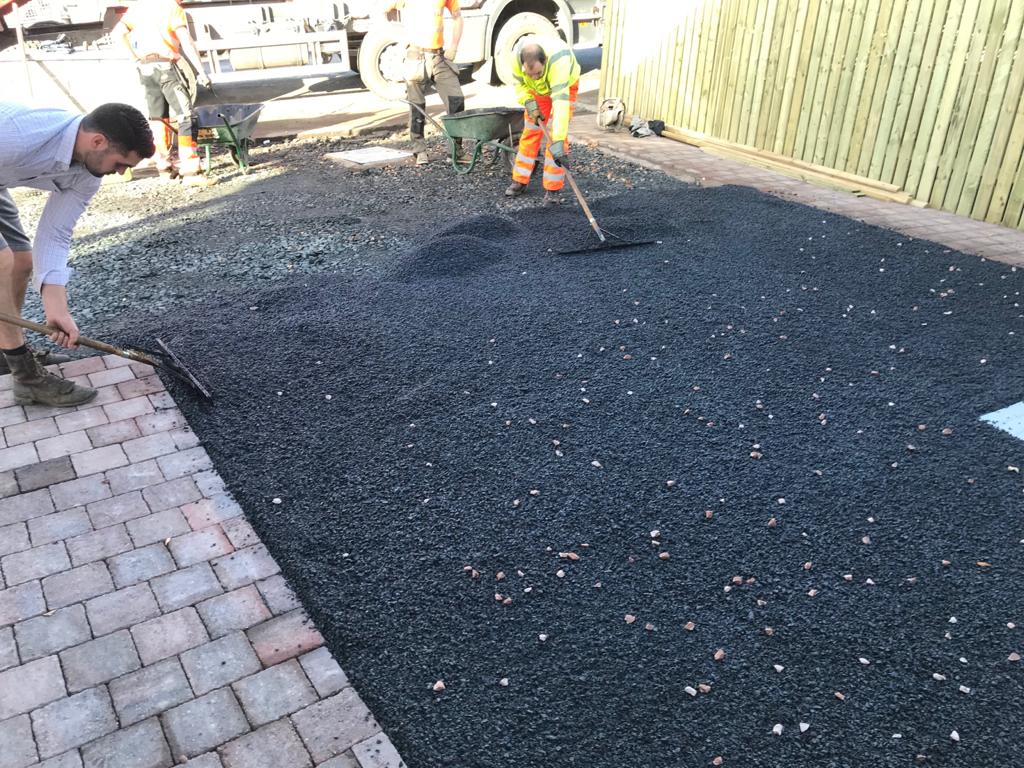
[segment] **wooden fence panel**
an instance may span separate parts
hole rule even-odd
[[[605,11],[604,58],[600,82],[601,97],[622,97],[630,114],[638,114],[717,139],[892,184],[920,201],[977,218],[1021,228],[1024,208],[1024,0],[672,0],[609,0]]]

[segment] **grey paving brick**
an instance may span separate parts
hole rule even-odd
[[[54,543],[92,530],[92,525],[84,507],[77,507],[34,518],[28,522],[29,531],[33,546],[38,546]]]
[[[164,712],[161,718],[173,753],[176,757],[183,756],[192,757],[209,751],[249,731],[249,726],[239,705],[229,688],[223,688]]]
[[[224,521],[221,525],[222,529],[234,548],[238,549],[250,546],[259,543],[259,538],[248,521],[241,517],[237,517]]]
[[[213,567],[225,588],[231,590],[278,573],[280,569],[263,544],[259,544],[239,550],[213,561]]]
[[[223,768],[223,764],[220,759],[219,755],[215,752],[210,752],[196,757],[181,764],[181,768]]]
[[[41,585],[37,580],[28,583],[5,589],[0,591],[0,627],[8,626],[46,611],[46,606]]]
[[[342,669],[326,647],[321,647],[300,657],[299,661],[303,669],[319,695],[325,698],[338,692],[349,685],[347,677]]]
[[[190,607],[135,625],[130,629],[141,659],[147,665],[164,658],[178,654],[207,642],[209,637],[195,609]]]
[[[48,759],[38,764],[31,766],[31,768],[83,768],[78,749],[75,749],[58,756]]]
[[[359,764],[352,753],[348,751],[329,760],[319,764],[318,768],[360,768]]]
[[[13,627],[0,628],[0,671],[19,665],[20,661],[17,652],[17,648],[14,637]]]
[[[279,615],[300,607],[300,603],[282,575],[278,574],[255,583],[258,588],[272,614]]]
[[[54,505],[49,490],[43,489],[26,494],[0,499],[0,526],[26,521],[33,518],[54,512]]]
[[[266,724],[297,711],[317,701],[317,695],[297,661],[292,660],[269,668],[238,681],[232,686],[250,722],[255,726]]]
[[[164,482],[163,476],[154,460],[149,460],[112,470],[107,473],[107,478],[115,495],[125,494],[131,491],[141,490]]]
[[[213,471],[199,472],[194,476],[194,480],[202,493],[204,497],[212,498],[216,496],[225,494],[225,485],[223,480],[217,472]]]
[[[32,443],[26,443],[12,447],[0,449],[0,471],[12,470],[21,467],[38,462],[38,456],[35,448]]]
[[[37,442],[36,447],[40,460],[45,461],[67,456],[91,449],[93,445],[90,441],[85,431],[80,431],[64,434]]]
[[[169,545],[172,554],[179,567],[184,567],[195,563],[207,561],[231,553],[234,549],[224,532],[219,525],[214,525],[173,538]]]
[[[61,433],[68,434],[101,424],[106,424],[109,420],[101,407],[91,407],[84,410],[69,411],[56,417],[56,423]]]
[[[312,705],[295,714],[291,718],[314,761],[318,763],[345,752],[356,744],[379,733],[381,729],[354,689],[350,687],[332,697]]]
[[[65,407],[34,405],[23,406],[26,419],[30,421],[38,419],[55,417],[65,413],[69,410]]]
[[[193,689],[198,696],[260,671],[261,666],[244,633],[238,632],[181,653],[181,661]]]
[[[157,485],[149,486],[143,490],[143,496],[152,511],[156,512],[173,507],[179,507],[199,500],[202,496],[191,477],[182,477]]]
[[[246,629],[269,619],[271,615],[255,585],[247,586],[198,603],[197,608],[211,637],[217,638],[234,631]]]
[[[66,456],[47,460],[15,470],[15,477],[22,492],[29,492],[74,479],[76,474],[69,457]]]
[[[83,601],[114,591],[114,585],[104,562],[93,562],[43,579],[42,584],[48,607],[52,609]]]
[[[52,654],[87,641],[92,638],[83,605],[75,605],[55,611],[48,615],[38,616],[14,625],[15,634],[21,659],[26,662]]]
[[[133,550],[108,559],[108,565],[115,583],[119,588],[145,581],[174,570],[176,566],[166,547],[161,543],[157,543],[138,549]]]
[[[128,532],[137,547],[142,547],[155,542],[161,541],[178,536],[191,530],[185,518],[179,508],[172,508],[138,518],[127,523]]]
[[[153,414],[155,410],[146,396],[142,396],[102,406],[111,422],[117,421],[123,419],[140,417],[149,414]]]
[[[70,568],[70,561],[63,543],[59,542],[40,546],[5,556],[0,561],[0,567],[3,571],[5,579],[8,585],[17,585],[31,580],[35,580]]]
[[[106,527],[68,539],[65,542],[73,565],[82,565],[113,556],[129,550],[133,548],[133,543],[127,532],[125,525],[119,524]]]
[[[134,463],[148,460],[174,452],[178,449],[171,434],[167,432],[161,432],[152,435],[139,437],[123,443],[122,446],[129,459]]]
[[[200,441],[197,435],[189,428],[173,430],[169,433],[172,437],[177,449],[183,451],[199,446]],[[150,396],[152,401],[154,396]]]
[[[18,715],[30,712],[47,703],[67,695],[59,662],[56,656],[50,656],[0,672],[0,721]]]
[[[82,755],[85,768],[170,768],[174,763],[159,721],[154,717],[106,736],[82,748]]]
[[[204,498],[194,503],[183,506],[182,511],[188,520],[191,527],[195,530],[199,530],[213,524],[219,523],[243,515],[241,508],[229,494],[219,494],[208,498]]]
[[[117,385],[119,383],[134,379],[134,376],[130,368],[126,367],[121,368],[107,369],[91,373],[88,376],[90,386],[94,388]]]
[[[54,504],[58,510],[68,509],[79,505],[89,505],[94,502],[109,498],[113,495],[110,487],[103,474],[97,474],[57,484],[49,487],[50,494],[52,495]]]
[[[135,649],[130,633],[126,630],[122,630],[72,647],[59,654],[69,692],[74,693],[112,680],[140,668],[141,664]]]
[[[187,426],[187,421],[177,408],[159,411],[154,413],[137,417],[136,422],[143,435],[148,435],[163,431],[171,431]]]
[[[0,557],[14,552],[18,552],[27,549],[31,546],[26,523],[21,522],[0,527]]]
[[[110,470],[128,465],[129,461],[120,445],[114,444],[71,455],[70,459],[78,476],[85,476]]]
[[[163,611],[168,612],[190,605],[222,593],[223,589],[208,563],[197,563],[196,565],[152,579],[151,586]]]
[[[163,383],[157,375],[150,370],[150,374],[124,382],[118,385],[118,389],[125,400],[129,400],[135,397],[144,396],[165,392],[165,388]]]
[[[14,470],[9,470],[4,472],[0,472],[0,498],[4,498],[16,495],[21,492],[17,483]]]
[[[101,355],[93,355],[76,359],[60,365],[61,374],[65,377],[71,377],[89,374],[106,368]]]
[[[124,726],[155,715],[193,698],[193,694],[178,658],[170,658],[130,673],[111,682],[108,687],[116,710]]]
[[[95,687],[63,699],[59,699],[33,712],[31,716],[40,756],[46,758],[54,756],[115,731],[119,727],[112,706],[110,697],[105,687]]]
[[[87,616],[94,634],[98,636],[139,623],[159,615],[160,611],[149,584],[140,584],[94,598],[86,603]]]
[[[98,529],[148,515],[150,511],[139,491],[135,491],[116,495],[108,499],[89,504],[87,509],[94,527]]]
[[[353,753],[361,768],[407,768],[390,739],[384,733],[380,733],[355,745],[352,749]]]
[[[101,447],[124,442],[139,438],[141,434],[133,418],[88,428],[86,433],[93,447]]]
[[[5,427],[25,421],[25,415],[21,406],[16,405],[0,408],[0,427]]]
[[[36,763],[38,757],[31,729],[31,723],[29,715],[25,714],[0,722],[0,768],[22,768]]]
[[[196,447],[159,457],[157,462],[166,478],[173,479],[212,469],[212,461],[203,447]]]
[[[3,431],[8,446],[14,446],[52,437],[60,433],[53,418],[47,418],[28,421],[5,427]]]
[[[223,746],[220,751],[225,768],[305,768],[312,765],[308,754],[292,725],[285,719],[262,727]]]

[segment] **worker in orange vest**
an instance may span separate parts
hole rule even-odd
[[[432,85],[444,101],[447,114],[453,114],[464,111],[465,99],[459,80],[458,71],[453,62],[464,29],[459,0],[393,0],[385,9],[385,13],[401,9],[408,42],[405,64],[407,100],[416,106],[410,106],[409,133],[417,166],[429,162],[424,139],[425,117],[421,110],[426,110],[426,93]],[[451,39],[446,46],[444,39],[443,16],[446,9],[453,20]],[[462,158],[461,138],[456,143],[456,157]]]
[[[138,0],[125,14],[112,34],[112,38],[122,40],[138,70],[140,82],[144,88],[148,114],[156,145],[156,162],[158,170],[171,176],[181,175],[184,182],[198,184],[207,183],[201,174],[201,165],[196,149],[192,111],[195,94],[189,93],[187,76],[182,68],[191,65],[197,72],[196,80],[208,88],[211,83],[203,68],[199,54],[188,30],[188,20],[179,0]],[[178,165],[175,170],[171,156],[171,118],[172,113],[177,120]],[[183,53],[187,58],[186,62],[181,61]]]
[[[559,202],[558,192],[564,187],[565,171],[563,167],[568,150],[569,123],[576,104],[581,69],[570,46],[560,39],[529,36],[522,41],[513,53],[513,75],[518,102],[525,106],[525,121],[512,171],[513,182],[505,191],[506,196],[515,197],[525,192],[538,157],[543,133],[540,123],[546,121],[550,137],[550,143],[544,154],[543,186],[545,190],[544,206]]]

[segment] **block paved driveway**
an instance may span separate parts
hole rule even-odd
[[[10,375],[0,380],[0,768],[154,768],[182,764],[195,768],[288,768],[318,765],[327,768],[402,768],[400,757],[327,649],[215,470],[161,382],[148,367],[112,356],[83,358],[62,366],[63,375],[99,388],[98,399],[76,410],[14,405]]]

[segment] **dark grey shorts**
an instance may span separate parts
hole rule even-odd
[[[31,242],[24,232],[20,219],[18,210],[10,194],[6,189],[0,188],[0,248],[8,247],[13,251],[31,251]]]

